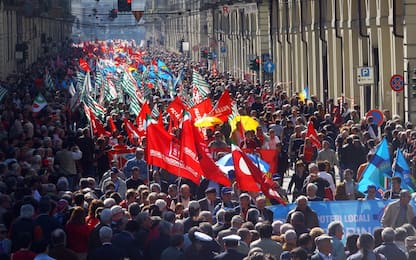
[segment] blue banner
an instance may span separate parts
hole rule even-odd
[[[384,209],[391,200],[368,200],[360,201],[352,200],[350,201],[323,201],[309,202],[309,206],[317,213],[320,225],[320,227],[327,231],[328,225],[333,221],[341,221],[344,226],[344,238],[343,236],[344,243],[349,234],[373,233],[375,229],[381,227],[381,219],[383,215]],[[289,204],[286,206],[278,205],[268,207],[274,212],[274,220],[280,220],[285,223],[288,212],[296,206],[295,204]],[[412,199],[410,203],[415,211],[416,208],[415,199]]]

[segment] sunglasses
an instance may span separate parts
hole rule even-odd
[[[0,230],[0,234],[7,234],[8,233],[7,230],[2,230],[1,232]]]

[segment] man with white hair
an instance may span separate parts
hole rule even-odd
[[[40,226],[36,225],[35,221],[33,220],[33,216],[35,211],[33,206],[30,204],[23,204],[20,209],[20,215],[18,219],[12,224],[11,231],[11,236],[10,236],[12,244],[12,253],[22,247],[19,238],[19,234],[24,233],[28,233],[32,239],[37,240],[41,239],[41,230]]]
[[[342,223],[338,221],[332,221],[328,226],[328,235],[332,237],[332,242],[331,240],[332,246],[332,251],[331,253],[333,260],[341,260],[346,259],[344,245],[341,240],[344,234],[344,228]]]
[[[123,259],[123,254],[120,249],[114,246],[111,242],[113,235],[112,229],[110,227],[104,226],[99,230],[99,237],[102,245],[89,253],[87,259],[90,260],[107,260],[105,259],[111,260],[109,259],[114,260]]]
[[[107,208],[106,208],[101,211],[101,212],[99,216],[100,220],[100,222],[91,232],[88,241],[88,251],[90,252],[99,247],[101,243],[100,241],[99,232],[102,227],[110,227],[110,226],[112,222],[112,217],[113,217],[111,209]]]
[[[381,235],[382,237],[383,242],[381,245],[374,249],[374,252],[385,256],[387,260],[406,259],[406,255],[394,242],[395,237],[395,233],[394,229],[390,227],[385,227],[387,228],[384,228]]]

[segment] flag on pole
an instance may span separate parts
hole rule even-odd
[[[199,102],[207,97],[210,93],[210,87],[208,83],[205,80],[198,72],[194,70],[193,73],[192,84],[194,87],[193,95],[196,102],[194,103],[199,103]]]
[[[202,175],[206,178],[227,187],[231,186],[230,180],[228,178],[220,169],[215,163],[213,159],[209,148],[201,135],[199,131],[195,126],[191,125],[190,128],[192,128],[193,136],[195,140],[195,144],[197,149],[199,160],[202,170]],[[185,123],[182,130],[183,136],[191,135],[189,132],[188,126]]]
[[[366,192],[368,185],[375,185],[377,188],[377,190],[385,190],[385,176],[391,177],[392,173],[391,160],[388,145],[386,138],[383,138],[382,142],[378,146],[376,151],[372,159],[367,166],[363,172],[361,181],[358,184],[358,190],[361,192]]]
[[[32,112],[39,112],[48,105],[47,101],[46,100],[40,92],[36,97],[32,105]]]
[[[190,180],[198,185],[200,182],[200,175],[198,171],[189,166],[184,164],[182,160],[180,159],[181,155],[181,146],[180,141],[171,135],[161,126],[153,120],[148,118],[152,122],[147,125],[147,156],[149,165],[154,165],[166,170],[170,173]]]
[[[403,189],[407,189],[412,193],[416,191],[416,181],[414,177],[412,176],[410,167],[405,158],[401,150],[397,148],[396,157],[394,163],[393,170],[394,168],[393,176],[399,176],[402,180],[401,184],[401,188]]]
[[[0,103],[6,95],[8,91],[7,89],[1,86],[0,87]]]
[[[232,100],[229,94],[229,90],[225,90],[219,99],[217,103],[209,114],[211,116],[220,118],[224,123],[230,115],[232,114]]]
[[[318,135],[313,125],[313,123],[312,121],[308,121],[307,131],[306,133],[306,137],[310,137],[308,138],[312,141],[310,142],[318,148],[316,149],[321,149],[321,142],[319,140]]]
[[[250,191],[262,191],[265,196],[269,198],[274,199],[281,204],[286,205],[286,203],[275,189],[275,185],[273,181],[256,166],[254,164],[252,160],[236,145],[232,144],[232,155],[236,177],[238,185],[241,190]]]

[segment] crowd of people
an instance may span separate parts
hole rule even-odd
[[[193,70],[197,70],[211,86],[210,98],[214,102],[228,89],[241,115],[249,115],[260,124],[255,131],[231,131],[230,125],[225,123],[206,130],[205,142],[212,149],[229,147],[231,142],[245,148],[276,149],[279,153],[276,172],[272,175],[279,193],[287,202],[294,202],[296,206],[288,215],[286,221],[275,220],[268,206],[277,203],[260,193],[240,191],[232,171],[227,174],[233,185],[227,188],[206,178],[198,185],[159,168],[146,164],[146,139],[131,142],[123,128],[123,117],[130,117],[128,104],[115,101],[106,103],[107,115],[103,122],[111,136],[93,136],[83,110],[71,108],[69,85],[75,84],[80,59],[93,60],[100,55],[100,43],[89,43],[94,53],[85,53],[85,49],[74,47],[68,42],[62,45],[59,55],[43,57],[23,73],[9,78],[0,84],[9,91],[0,104],[0,259],[155,259],[347,259],[416,259],[416,231],[410,191],[401,188],[401,177],[392,177],[392,188],[380,195],[378,187],[370,185],[365,193],[358,191],[357,185],[383,136],[388,140],[391,155],[400,148],[411,166],[416,156],[416,132],[412,124],[384,110],[384,123],[378,128],[372,117],[361,118],[360,108],[341,99],[322,101],[314,96],[304,100],[281,85],[265,82],[241,80],[228,73],[213,72],[179,54],[157,49],[145,49],[144,60],[163,58],[173,75],[179,75],[183,71],[182,88],[190,88]],[[383,227],[370,234],[353,234],[345,238],[343,223],[334,220],[325,231],[320,226],[318,214],[307,205],[312,201],[351,200],[370,200],[375,199],[397,199],[386,207],[381,223]],[[170,100],[167,93],[152,87],[149,103],[158,107],[167,125],[169,115],[165,110]],[[135,149],[134,156],[122,165],[110,159],[108,152],[121,144]],[[37,113],[32,113],[32,104],[38,93],[43,93],[49,105]],[[308,122],[312,122],[322,147],[318,148],[306,133]],[[54,86],[52,90],[45,87],[45,71],[53,78]],[[130,44],[131,48],[138,48],[135,44],[113,40],[114,45]],[[111,116],[117,131],[111,131],[109,120]],[[284,178],[290,178],[288,186],[284,187]]]

